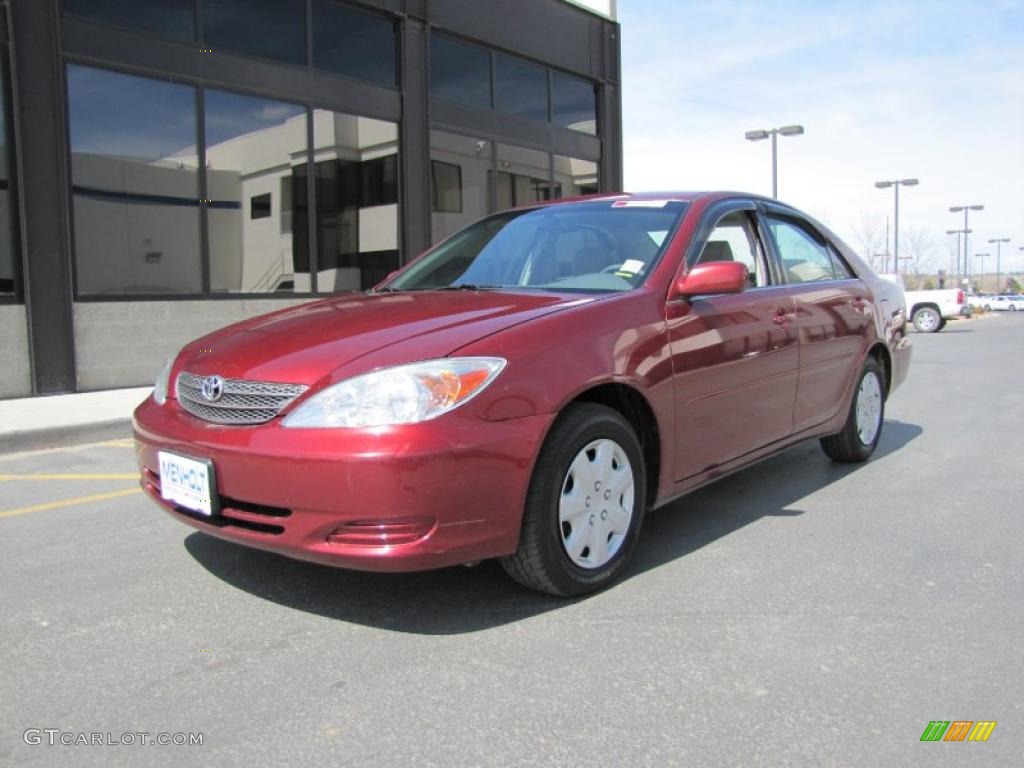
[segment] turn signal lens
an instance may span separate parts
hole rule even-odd
[[[488,386],[508,363],[502,358],[467,357],[438,359],[380,370],[338,383],[311,397],[284,420],[283,426],[309,428],[351,428],[384,426],[417,423],[435,418],[462,405]]]

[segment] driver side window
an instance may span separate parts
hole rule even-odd
[[[749,287],[762,287],[770,284],[770,280],[751,218],[745,211],[735,211],[725,215],[719,219],[704,245],[696,262],[698,264],[719,261],[734,261],[742,263],[749,269]]]

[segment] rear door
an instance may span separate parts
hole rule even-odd
[[[754,203],[747,201],[730,201],[710,209],[686,258],[689,264],[720,260],[742,261],[751,273],[750,286],[741,293],[702,296],[668,302],[666,313],[673,369],[676,412],[675,443],[675,480],[682,480],[715,467],[789,435],[793,429],[792,420],[798,370],[798,350],[794,309],[789,287],[782,285],[766,254],[757,223]]]
[[[873,311],[870,293],[824,236],[809,222],[786,209],[765,206],[764,220],[784,280],[795,303],[796,320],[795,329],[799,336],[800,359],[793,429],[798,432],[827,421],[846,405],[844,398],[851,380],[857,373],[866,343]]]

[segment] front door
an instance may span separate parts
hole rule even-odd
[[[746,264],[751,274],[750,286],[741,293],[703,296],[669,302],[666,313],[673,369],[676,412],[675,441],[675,480],[682,480],[715,467],[792,434],[793,410],[797,384],[798,352],[794,305],[789,290],[770,269],[752,210],[747,208],[721,213],[701,245],[695,263],[730,259]]]

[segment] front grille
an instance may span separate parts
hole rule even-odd
[[[181,407],[192,415],[209,422],[230,425],[251,425],[268,422],[308,388],[302,385],[232,379],[225,379],[221,398],[211,402],[202,396],[202,386],[207,377],[181,372],[176,379],[176,396]]]

